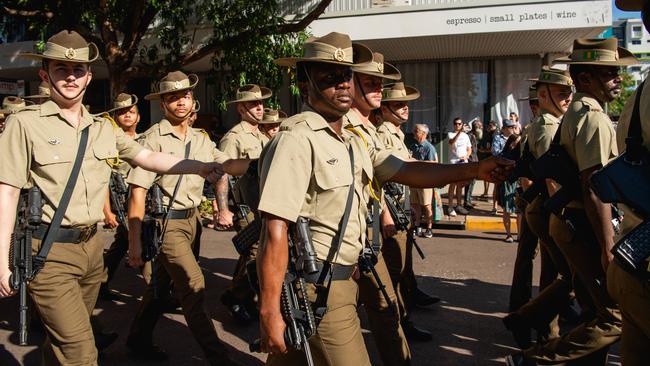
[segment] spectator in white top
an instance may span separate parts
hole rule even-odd
[[[454,131],[448,133],[449,144],[450,164],[463,164],[468,162],[472,152],[472,147],[470,138],[464,131],[463,123],[461,117],[456,117],[453,122]],[[463,188],[468,182],[461,181],[449,185],[448,196],[448,215],[451,217],[455,217],[459,213],[466,216],[468,212],[462,205]],[[454,207],[453,202],[456,198],[456,204]]]

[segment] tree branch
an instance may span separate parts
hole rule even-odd
[[[14,9],[9,7],[3,6],[2,9],[5,14],[12,16],[17,16],[29,18],[32,17],[36,17],[46,19],[50,19],[54,17],[54,13],[50,11],[45,11],[45,12],[37,10]]]
[[[326,9],[330,4],[332,0],[322,0],[319,5],[314,8],[311,12],[304,17],[297,23],[289,23],[281,25],[277,30],[277,33],[282,34],[298,32],[303,30],[310,24],[324,13]]]

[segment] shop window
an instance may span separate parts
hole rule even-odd
[[[633,40],[631,41],[632,45],[640,45],[641,43],[641,41],[639,40]]]

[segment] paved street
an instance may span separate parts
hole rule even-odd
[[[416,310],[413,317],[418,325],[434,332],[434,342],[412,345],[413,364],[450,366],[471,365],[503,365],[503,356],[515,350],[513,341],[499,319],[505,315],[516,245],[503,242],[502,232],[436,231],[434,239],[417,239],[427,256],[425,260],[415,259],[415,269],[421,289],[444,299],[430,309]],[[247,365],[259,365],[264,358],[261,354],[248,354],[248,343],[258,335],[257,324],[246,327],[237,326],[229,317],[218,299],[228,283],[237,258],[229,240],[232,234],[206,230],[203,237],[201,265],[205,272],[209,308],[220,335],[237,351],[237,359]],[[136,365],[127,356],[124,341],[144,284],[133,269],[120,268],[113,286],[125,301],[117,303],[98,302],[96,313],[107,330],[120,332],[119,340],[104,352],[100,361],[101,365]],[[171,365],[189,365],[202,364],[201,352],[179,314],[167,314],[158,322],[154,341],[169,352]],[[29,348],[16,346],[17,310],[17,298],[0,300],[0,365],[37,365],[40,357],[36,346],[41,340],[31,336]],[[368,345],[374,365],[381,365],[371,338],[366,331]],[[618,356],[612,356],[611,360],[618,364]]]

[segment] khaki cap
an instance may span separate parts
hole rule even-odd
[[[197,85],[199,79],[196,74],[187,75],[181,71],[169,72],[165,77],[164,76],[158,84],[158,92],[150,93],[145,96],[145,100],[149,100],[160,99],[161,95],[185,90],[192,89]]]
[[[533,81],[537,84],[550,84],[566,86],[573,86],[573,81],[568,71],[550,68],[546,66],[543,66],[538,78],[528,79],[528,81]]]
[[[625,11],[638,11],[642,10],[643,6],[646,1],[647,0],[616,0],[615,3],[618,8]]]
[[[237,89],[235,99],[228,101],[227,104],[242,102],[259,101],[267,99],[271,97],[273,93],[270,89],[253,84],[247,84]]]
[[[285,119],[287,118],[287,114],[284,112],[280,110],[271,109],[269,108],[265,108],[263,117],[261,121],[259,121],[259,124],[273,124],[280,123]]]
[[[200,102],[198,100],[194,100],[194,102],[192,110],[193,113],[197,113],[200,111],[201,105],[200,107]]]
[[[420,96],[420,92],[416,88],[409,86],[405,86],[403,82],[398,82],[396,83],[384,85],[382,95],[382,102],[407,101],[417,100]]]
[[[357,73],[365,74],[374,76],[378,76],[386,79],[393,80],[401,80],[401,73],[396,67],[389,63],[384,61],[384,57],[383,54],[374,51],[373,56],[373,60],[369,63],[364,64],[357,66],[352,67],[353,71]]]
[[[556,59],[552,63],[577,64],[612,66],[626,66],[640,63],[632,53],[626,49],[618,46],[618,40],[612,36],[611,38],[577,39],[574,41],[573,50],[569,56]]]
[[[520,101],[538,101],[537,88],[536,84],[529,86],[528,96],[518,99]]]
[[[274,63],[280,66],[295,67],[298,62],[312,62],[354,66],[372,62],[373,58],[371,50],[362,44],[352,42],[349,35],[336,32],[333,32],[319,38],[315,37],[308,40],[303,44],[303,57],[295,57],[281,58],[274,60]]]
[[[26,106],[26,102],[22,98],[14,96],[8,96],[3,99],[2,105],[2,109],[0,109],[0,114],[5,115],[15,113],[19,111]]]
[[[110,113],[117,110],[123,109],[130,108],[138,103],[138,99],[136,95],[132,94],[120,93],[116,98],[113,104],[113,108],[106,111],[105,113]]]
[[[38,89],[38,94],[23,97],[23,99],[31,99],[46,98],[50,98],[50,91],[49,84],[45,81],[43,81],[39,84]]]
[[[32,59],[44,59],[78,63],[84,63],[88,64],[94,62],[99,56],[99,51],[96,45],[92,42],[88,43],[81,35],[74,31],[63,30],[49,38],[42,53],[32,53],[34,52],[21,53],[20,56]]]

